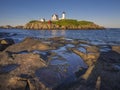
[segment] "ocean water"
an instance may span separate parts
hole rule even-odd
[[[16,43],[17,43],[23,40],[24,38],[28,37],[39,38],[37,39],[41,38],[45,39],[51,37],[56,37],[60,36],[64,37],[68,39],[78,39],[87,41],[93,44],[99,45],[100,44],[107,45],[105,44],[110,45],[120,45],[120,29],[114,29],[98,30],[30,30],[14,29],[0,29],[0,35],[3,34],[5,35],[1,36],[0,37],[1,38],[13,38]]]

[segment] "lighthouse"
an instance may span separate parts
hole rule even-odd
[[[62,19],[65,19],[65,12],[63,12],[62,15]]]

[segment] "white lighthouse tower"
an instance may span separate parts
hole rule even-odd
[[[65,16],[65,12],[63,12],[62,15],[62,19],[63,19],[67,18]]]

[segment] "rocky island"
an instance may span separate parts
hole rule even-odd
[[[35,20],[28,22],[24,27],[24,29],[33,29],[48,30],[57,30],[55,29],[60,30],[82,30],[87,29],[85,30],[89,29],[87,30],[92,29],[104,29],[104,27],[98,25],[92,22],[88,21],[79,21],[72,19],[66,19],[62,20],[54,21],[49,21],[43,22]]]
[[[92,30],[90,29],[94,30],[101,29],[106,29],[102,26],[100,26],[94,23],[94,22],[82,20],[82,21],[77,20],[73,19],[67,19],[66,17],[66,13],[64,12],[63,11],[62,16],[60,19],[59,16],[57,14],[53,14],[51,18],[51,20],[45,20],[45,18],[43,18],[40,20],[34,20],[30,21],[26,24],[22,26],[21,25],[15,26],[14,27],[9,25],[4,26],[0,26],[0,28],[11,29],[11,28],[20,29],[27,29],[42,30]]]
[[[105,29],[105,28],[94,23],[89,21],[79,21],[71,19],[67,19],[63,20],[53,21],[48,21],[42,22],[38,20],[34,20],[30,21],[26,24],[22,26],[23,25],[13,26],[8,25],[4,26],[0,26],[0,28],[9,29],[27,29],[42,30],[92,30],[90,29],[94,30],[101,29]]]

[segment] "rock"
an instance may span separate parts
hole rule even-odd
[[[46,50],[51,50],[52,49],[49,44],[41,42],[42,41],[30,38],[25,38],[27,39],[24,39],[21,43],[15,44],[7,48],[5,51],[18,52],[26,50],[28,51],[39,50],[43,51]]]
[[[4,45],[9,44],[10,44],[10,45],[14,43],[15,42],[11,39],[2,39],[1,41],[0,39],[0,44]]]
[[[115,67],[116,63],[118,64],[120,63],[120,59],[118,58],[120,58],[120,54],[116,52],[112,51],[108,51],[110,52],[102,53],[101,53],[96,63],[95,62],[95,66],[92,71],[87,80],[88,85],[90,85],[95,88],[96,85],[99,84],[98,87],[99,85],[100,90],[114,90],[112,89],[116,88],[116,90],[119,90],[120,88],[120,86],[118,84],[120,80],[119,78],[120,72],[119,70],[118,72],[118,68]],[[112,60],[111,58],[112,56]]]
[[[95,64],[99,56],[99,53],[88,53],[87,55],[87,59],[85,60],[86,64],[90,66]]]
[[[0,81],[1,79],[0,85],[0,89],[8,90],[12,89],[16,90],[20,89],[21,90],[36,90],[37,88],[42,89],[46,87],[41,83],[37,81],[39,79],[35,79],[35,78],[34,74],[37,69],[42,67],[46,67],[46,62],[44,61],[43,60],[39,54],[40,53],[33,53],[32,50],[37,50],[35,49],[42,50],[50,50],[49,45],[42,43],[38,40],[30,39],[32,38],[28,38],[22,42],[18,44],[15,44],[9,47],[5,50],[2,52],[0,52]],[[5,46],[8,42],[4,40],[0,42],[2,43],[0,44],[5,44]],[[27,45],[29,44],[30,46]],[[29,52],[30,51],[32,52]],[[37,85],[39,86],[36,86]]]
[[[62,37],[53,37],[55,38],[50,38],[42,40],[42,39],[37,40],[39,39],[27,38],[22,41],[22,42],[10,46],[0,53],[0,89],[3,90],[19,90],[17,89],[24,90],[64,90],[62,89],[71,90],[102,90],[112,90],[114,89],[119,90],[120,88],[119,81],[120,83],[120,61],[119,46],[110,46],[106,48],[111,48],[110,50],[103,52],[100,51],[100,48],[104,49],[106,46],[97,46],[87,43],[83,41],[66,39]],[[2,40],[1,44],[6,44],[6,42]]]
[[[1,88],[5,88],[5,90],[14,89],[18,89],[27,90],[24,88],[28,87],[27,83],[28,83],[29,80],[29,88],[31,88],[28,90],[37,90],[35,89],[31,89],[34,88],[39,88],[35,86],[35,83],[39,84],[39,83],[34,81],[37,79],[34,80],[35,77],[34,74],[37,69],[42,67],[46,67],[46,63],[44,63],[38,54],[29,53],[27,54],[12,54],[12,53],[11,51],[11,55],[13,58],[12,60],[11,57],[6,53],[8,52],[2,52],[1,54],[0,52],[0,57],[2,54],[2,57],[0,59],[0,65],[4,65],[0,67],[0,78],[1,82],[2,82],[4,83],[0,83],[1,87]],[[19,65],[19,67],[15,66],[18,65]],[[9,87],[9,89],[6,88]]]
[[[9,46],[13,44],[14,44],[14,40],[13,39],[9,39],[7,38],[5,39],[0,39],[0,51],[2,51],[8,47]]]
[[[114,51],[110,51],[106,53],[102,53],[102,57],[101,57],[104,62],[111,63],[120,63],[120,60],[119,53],[118,53]]]
[[[44,87],[51,88],[52,88],[59,84],[61,81],[61,77],[60,77],[58,72],[53,71],[52,69],[46,68],[41,68],[43,69],[38,69],[35,73],[38,78],[39,78],[40,82],[41,82],[46,86]]]
[[[2,74],[7,73],[15,69],[20,65],[16,64],[7,64],[9,65],[1,66],[0,69],[0,74]]]
[[[115,45],[117,46],[112,46],[112,50],[117,52],[120,53],[120,46],[118,45],[119,46]]]
[[[81,56],[81,59],[82,57],[85,61],[87,58],[87,54],[84,53],[74,48],[73,47],[72,51],[80,56]]]
[[[82,57],[85,63],[89,66],[94,65],[94,64],[98,58],[100,53],[99,50],[99,48],[95,46],[93,46],[87,45],[89,46],[85,45],[87,46],[82,46],[82,49],[81,47],[77,49],[78,48],[73,48],[72,51],[77,54],[81,57]]]
[[[101,81],[101,77],[99,75],[96,82],[96,90],[100,90]]]
[[[7,84],[9,84],[7,86],[11,89],[18,89],[25,90],[27,85],[27,82],[23,80],[21,80],[17,77],[13,77],[11,78],[10,78]]]
[[[99,48],[96,46],[90,45],[92,46],[87,46],[85,47],[87,51],[87,53],[98,53],[99,52]]]
[[[119,76],[120,74],[120,54],[114,51],[107,51],[109,52],[104,52],[100,53],[100,54],[97,60],[96,59],[96,63],[93,64],[95,65],[89,66],[89,67],[85,74],[80,77],[82,78],[86,81],[84,82],[86,83],[82,84],[81,83],[82,82],[80,78],[77,82],[79,82],[79,83],[73,84],[71,88],[73,90],[82,90],[80,89],[87,90],[115,90],[113,89],[119,90],[120,88],[119,84],[120,80]]]
[[[94,67],[94,65],[92,66],[90,66],[87,70],[84,75],[80,76],[84,79],[87,80],[90,75],[91,74]]]

